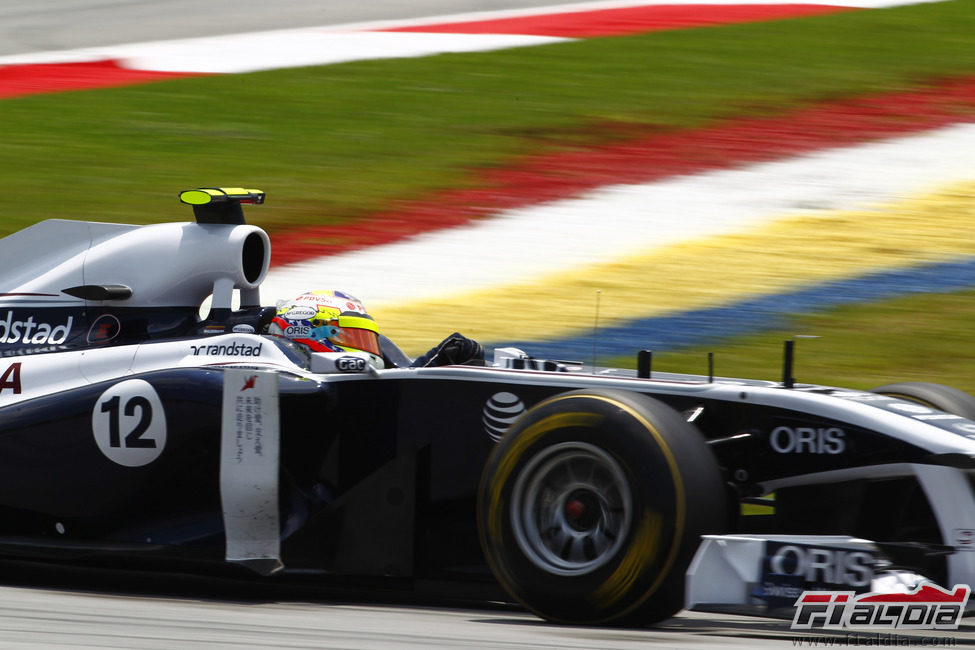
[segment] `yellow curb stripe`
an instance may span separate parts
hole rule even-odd
[[[707,238],[613,261],[477,292],[455,294],[442,299],[384,306],[371,310],[385,333],[412,354],[424,350],[453,330],[483,340],[546,340],[592,328],[597,289],[600,293],[600,319],[621,320],[649,317],[730,304],[748,297],[785,292],[810,285],[874,272],[935,262],[975,252],[975,179],[946,186],[930,193],[870,209],[816,213],[783,219],[743,232]]]

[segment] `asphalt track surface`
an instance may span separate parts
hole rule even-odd
[[[150,649],[193,648],[341,648],[356,650],[427,648],[542,649],[599,649],[672,648],[699,650],[710,648],[777,648],[823,646],[889,645],[935,647],[965,647],[975,645],[975,628],[970,623],[953,632],[860,633],[858,637],[844,633],[799,635],[790,631],[788,621],[725,615],[684,614],[650,629],[619,629],[563,626],[546,623],[528,614],[507,608],[470,609],[416,605],[380,605],[347,601],[327,603],[317,600],[226,600],[210,597],[133,596],[128,594],[71,592],[19,587],[0,589],[0,647],[41,649],[108,648]]]
[[[6,587],[0,587],[0,648],[348,648],[352,649],[401,648],[711,648],[800,647],[786,620],[686,613],[653,628],[642,630],[575,628],[548,624],[514,607],[461,609],[428,603],[369,602],[296,593],[230,589],[194,579],[182,585],[179,580],[157,584],[140,577],[126,581],[139,584],[138,592],[116,582],[75,577],[66,586],[58,574],[16,571],[17,579],[4,569]],[[0,0],[0,55],[305,26],[412,18],[465,12],[560,4],[551,0],[376,0],[366,3],[312,0],[267,2],[263,0],[48,0],[38,3]],[[819,645],[884,645],[940,647],[975,646],[975,625],[966,624],[957,632],[850,638],[842,633],[819,641]],[[803,647],[810,647],[811,637],[803,637]]]
[[[41,570],[33,580],[25,571],[5,566],[3,571],[10,586],[0,587],[0,649],[17,648],[72,650],[86,648],[165,649],[180,648],[231,649],[340,648],[352,650],[463,648],[515,650],[671,648],[685,650],[843,646],[975,647],[975,624],[970,620],[957,631],[906,631],[894,633],[793,633],[787,620],[688,612],[645,630],[553,625],[510,606],[460,607],[434,603],[390,602],[317,595],[307,590],[260,590],[241,583],[212,583],[196,578],[152,578],[70,572],[66,588],[53,586],[63,581],[56,571]],[[86,589],[77,586],[88,581],[92,586]]]

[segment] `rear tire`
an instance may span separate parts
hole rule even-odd
[[[482,548],[495,576],[512,596],[544,619],[569,624],[644,625],[670,617],[683,607],[684,575],[703,534],[721,532],[726,525],[725,493],[717,464],[700,433],[669,406],[646,396],[619,391],[589,390],[562,394],[541,402],[519,419],[504,436],[486,464],[479,491],[478,519]]]
[[[932,408],[963,417],[967,419],[975,420],[975,397],[963,391],[941,384],[922,382],[901,382],[873,388],[870,392],[911,401]]]

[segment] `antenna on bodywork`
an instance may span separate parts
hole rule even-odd
[[[795,383],[795,377],[793,376],[794,366],[794,358],[795,340],[801,338],[820,338],[815,335],[796,335],[791,339],[784,341],[783,370],[783,376],[782,383],[784,388],[790,389],[794,387]]]
[[[648,350],[640,350],[637,355],[637,376],[640,378],[650,378],[652,373],[652,350]]]
[[[795,379],[793,375],[794,353],[794,345],[795,341],[792,339],[784,341],[783,370],[783,377],[782,381],[783,387],[790,389],[794,387]]]

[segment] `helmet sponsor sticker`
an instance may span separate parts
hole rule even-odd
[[[130,379],[114,385],[103,393],[96,402],[92,414],[92,431],[96,445],[109,460],[126,467],[140,467],[151,463],[159,457],[165,447],[167,436],[166,420],[161,400],[152,385],[142,379]]]
[[[288,310],[283,316],[285,318],[289,320],[299,320],[310,319],[317,315],[318,311],[316,308],[305,306],[295,306]]]
[[[302,294],[290,301],[283,303],[285,309],[289,306],[298,307],[300,303],[313,304],[316,312],[320,308],[333,309],[339,311],[353,311],[365,314],[366,311],[361,301],[350,295],[337,291],[315,291]],[[301,319],[309,316],[296,316]]]
[[[311,332],[311,327],[307,325],[288,325],[283,331],[285,336],[291,338],[308,338]]]

